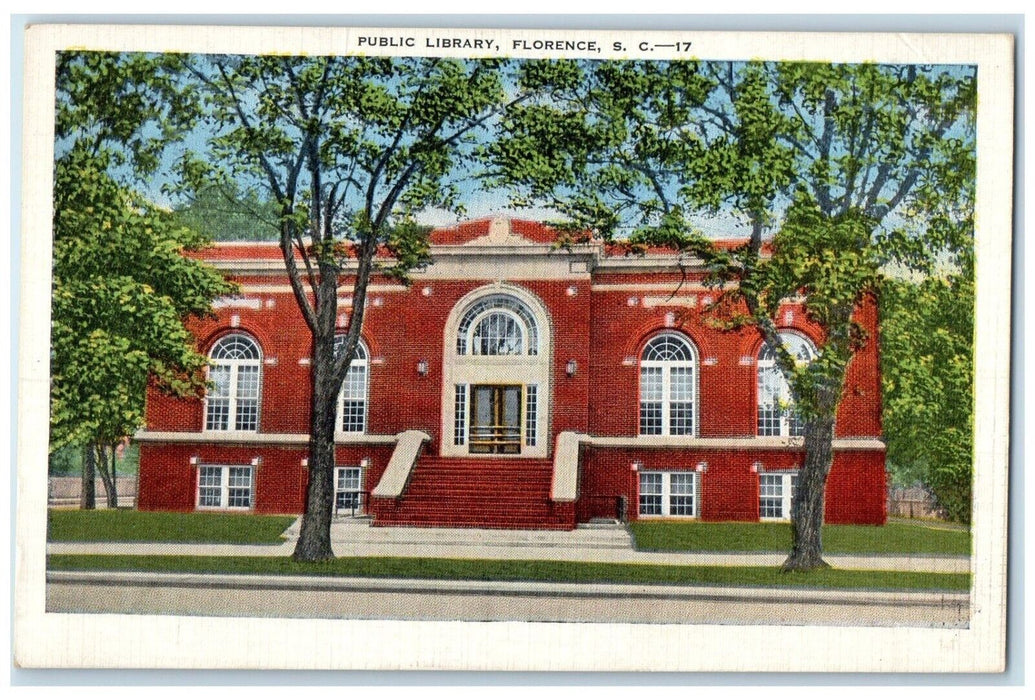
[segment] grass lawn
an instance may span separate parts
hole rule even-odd
[[[637,549],[648,551],[695,551],[716,552],[789,551],[791,544],[791,531],[789,523],[747,523],[651,522],[640,521],[629,524]],[[823,528],[824,551],[833,554],[927,554],[970,555],[970,531],[944,528],[934,525],[894,522],[883,526],[827,525]]]
[[[48,542],[169,542],[192,543],[265,544],[278,544],[282,542],[281,533],[295,520],[294,516],[261,516],[246,514],[143,512],[127,510],[51,510],[48,514]]]
[[[970,588],[970,575],[914,572],[863,571],[828,569],[805,573],[782,573],[775,567],[676,566],[525,560],[492,560],[382,557],[343,558],[316,564],[300,564],[286,557],[228,557],[81,555],[49,555],[48,570],[181,572],[186,573],[336,576],[491,581],[539,581],[593,583],[677,584],[704,584],[734,586],[799,587],[832,589],[937,590],[964,591]]]

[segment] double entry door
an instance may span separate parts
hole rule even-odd
[[[471,453],[512,454],[520,453],[522,441],[521,429],[523,389],[521,385],[486,385],[471,386],[472,411],[469,432],[469,448]]]

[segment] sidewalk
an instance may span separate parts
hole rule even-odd
[[[787,556],[782,552],[740,553],[676,552],[649,552],[633,550],[630,533],[621,525],[587,525],[570,532],[456,529],[440,528],[370,527],[369,521],[361,519],[341,519],[334,522],[331,529],[332,546],[337,557],[415,557],[481,559],[509,559],[676,565],[725,566],[779,566]],[[299,522],[295,521],[285,532],[286,542],[276,545],[186,544],[176,543],[47,543],[47,554],[178,555],[205,556],[291,556],[297,539]],[[966,573],[970,571],[970,557],[934,555],[850,555],[832,554],[824,557],[834,567],[844,569],[915,571],[938,573]]]

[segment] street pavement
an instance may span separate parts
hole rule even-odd
[[[720,552],[651,552],[634,550],[629,531],[620,525],[605,524],[582,526],[571,532],[453,529],[443,528],[370,527],[368,520],[344,518],[334,521],[331,530],[332,546],[337,557],[421,557],[487,559],[522,559],[672,565],[779,566],[787,556],[784,552],[738,553]],[[185,544],[177,543],[48,543],[48,554],[192,555],[201,556],[291,556],[297,539],[298,525],[298,520],[285,531],[285,541],[278,545]],[[844,569],[911,571],[939,573],[966,573],[970,571],[970,558],[965,556],[921,555],[859,555],[827,554],[824,559],[834,567]]]
[[[723,586],[691,586],[627,584],[581,584],[546,582],[494,582],[291,576],[234,576],[124,572],[54,572],[47,573],[47,612],[116,613],[345,619],[567,622],[892,626],[963,628],[969,624],[969,597],[967,593],[919,591],[856,591]]]
[[[930,591],[850,591],[738,586],[610,584],[420,580],[337,577],[222,575],[103,571],[94,572],[48,571],[46,592],[48,612],[161,614],[307,618],[574,622],[906,626],[959,628],[969,625],[969,593]],[[628,529],[616,524],[584,525],[571,532],[402,528],[374,528],[365,519],[339,519],[331,527],[332,546],[338,557],[419,557],[538,560],[687,565],[779,566],[786,553],[641,552],[634,550]],[[202,556],[290,556],[297,540],[298,520],[286,530],[283,544],[251,545],[152,543],[48,543],[47,554],[197,555]],[[827,555],[826,560],[836,568],[967,573],[969,557]]]

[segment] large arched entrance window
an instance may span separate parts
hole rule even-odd
[[[474,291],[458,303],[446,324],[446,350],[444,360],[443,433],[453,439],[443,441],[442,453],[455,456],[486,454],[525,456],[545,456],[548,442],[545,438],[548,418],[549,380],[549,320],[540,301],[520,286],[500,284]]]
[[[249,336],[242,333],[235,333],[221,337],[213,346],[209,356],[208,378],[212,385],[206,396],[205,419],[205,429],[211,431],[256,431],[258,426],[260,399],[262,355],[258,343]]]
[[[690,436],[695,434],[696,414],[696,351],[692,343],[684,336],[674,333],[664,333],[653,338],[645,345],[640,357],[640,378],[639,431],[640,435]]]
[[[492,294],[477,301],[464,313],[457,332],[457,355],[538,355],[538,325],[530,309],[518,299],[506,294]]]
[[[790,386],[776,362],[776,351],[768,344],[764,344],[760,351],[757,364],[758,376],[757,392],[758,404],[757,426],[759,436],[802,436],[805,428],[794,407],[794,401]],[[779,339],[798,364],[807,364],[818,356],[815,346],[806,338],[798,333],[782,332]]]

